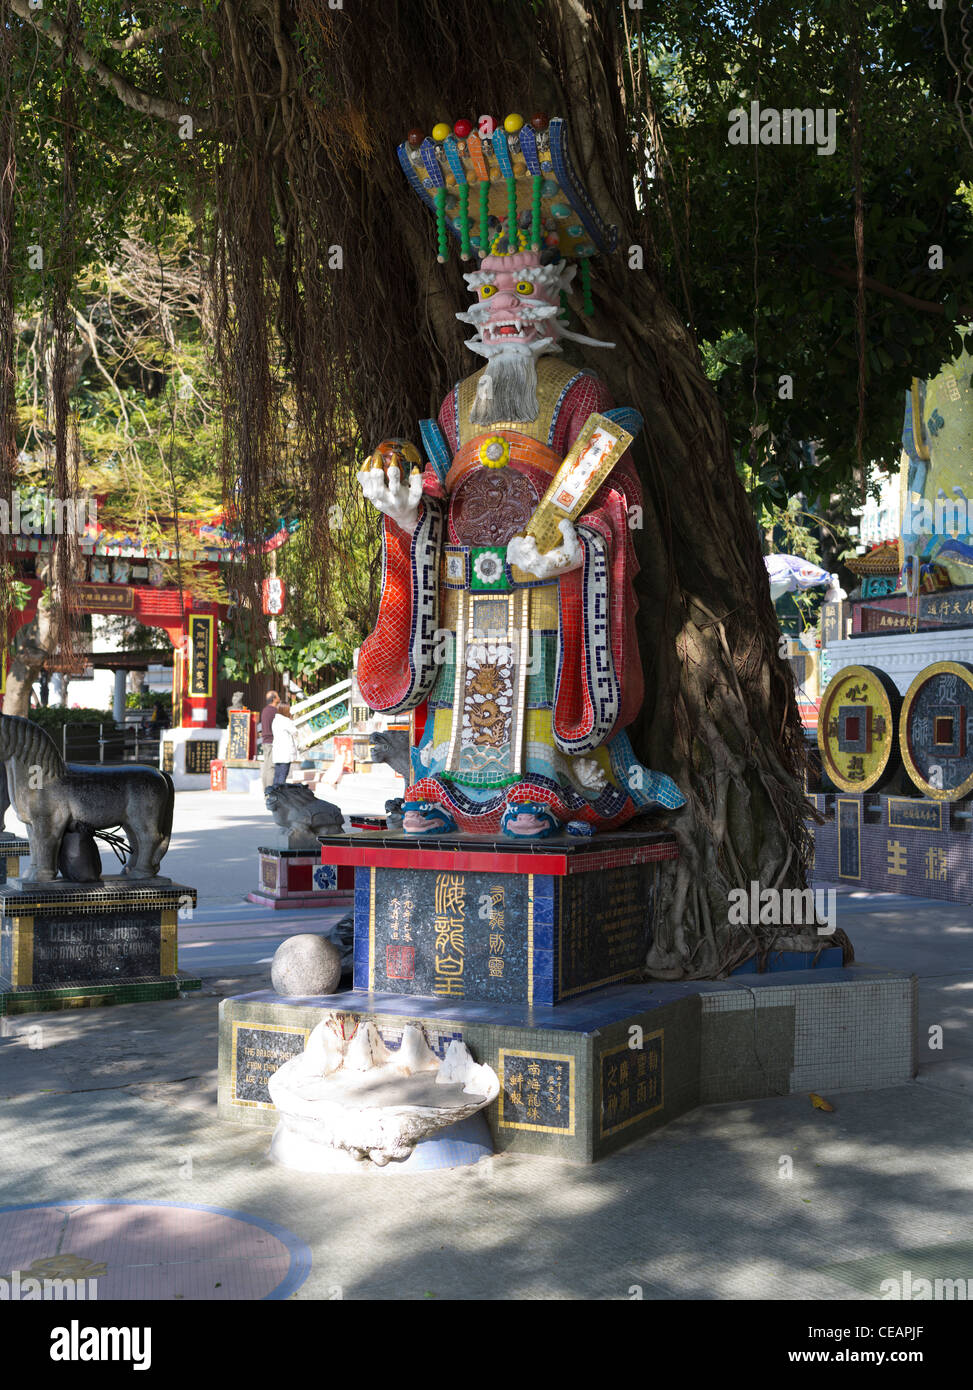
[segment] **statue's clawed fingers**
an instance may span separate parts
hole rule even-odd
[[[381,512],[389,517],[404,529],[410,531],[415,528],[422,492],[422,479],[417,470],[410,478],[408,488],[402,485],[400,468],[394,462],[389,466],[387,479],[381,467],[364,469],[357,474],[365,497]]]

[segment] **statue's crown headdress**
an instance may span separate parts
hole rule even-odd
[[[447,260],[450,231],[459,242],[461,257],[507,255],[532,248],[552,258],[585,261],[599,252],[615,249],[618,229],[603,223],[570,158],[565,120],[538,113],[528,122],[512,113],[501,124],[490,117],[434,125],[430,136],[416,127],[398,148],[398,157],[413,190],[436,215],[438,260]],[[471,188],[475,192],[476,214],[470,208]]]

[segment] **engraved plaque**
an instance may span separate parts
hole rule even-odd
[[[632,1049],[625,1043],[602,1054],[600,1067],[601,1075],[600,1130],[603,1138],[661,1109],[664,1103],[663,1058],[663,1031],[644,1037],[642,1049]]]
[[[185,769],[187,774],[200,774],[208,776],[210,772],[210,762],[218,758],[218,741],[206,739],[189,740],[185,745]]]
[[[33,984],[40,986],[55,986],[63,983],[112,981],[160,975],[161,936],[160,911],[156,910],[114,915],[108,920],[79,915],[35,915],[33,931]]]
[[[270,1077],[287,1061],[303,1052],[310,1030],[305,1028],[283,1028],[276,1025],[245,1024],[234,1022],[231,1062],[233,1079],[233,1103],[242,1103],[272,1109],[272,1103],[267,1086]]]
[[[500,1127],[572,1134],[575,1128],[574,1085],[575,1062],[572,1056],[500,1048],[499,1059],[499,1077],[501,1085],[498,1120]]]

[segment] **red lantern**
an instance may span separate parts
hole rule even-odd
[[[286,587],[283,580],[274,574],[264,579],[262,589],[262,607],[265,615],[278,616],[284,612],[286,598]]]

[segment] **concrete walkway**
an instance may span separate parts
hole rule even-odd
[[[814,1109],[806,1096],[702,1108],[591,1168],[572,1168],[525,1156],[501,1156],[468,1170],[390,1177],[368,1169],[353,1177],[314,1177],[280,1170],[266,1160],[269,1132],[225,1125],[215,1119],[218,1003],[223,995],[262,988],[270,966],[251,963],[246,975],[207,974],[202,997],[88,1012],[36,1015],[11,1020],[0,1044],[0,1207],[59,1203],[62,1247],[50,1249],[56,1222],[37,1213],[36,1256],[102,1260],[136,1297],[264,1297],[287,1261],[284,1247],[310,1251],[308,1276],[297,1253],[282,1296],[408,1299],[629,1299],[637,1286],[645,1299],[876,1299],[883,1280],[902,1275],[973,1279],[973,1171],[969,1158],[973,1095],[973,910],[909,899],[840,896],[837,916],[863,962],[912,969],[920,978],[920,1074],[917,1082],[877,1092],[838,1094],[833,1114]],[[314,915],[284,922],[228,908],[251,884],[264,817],[233,804],[247,799],[182,793],[168,873],[200,888],[205,917],[183,930],[185,945],[250,939],[266,959],[282,934],[309,926]],[[153,1258],[165,1268],[148,1287],[134,1273],[152,1223],[151,1202],[182,1208],[191,1257],[160,1218]],[[267,1266],[246,1285],[242,1264],[254,1258],[253,1232],[228,1241],[201,1207],[230,1212],[239,1234],[259,1222]],[[24,1259],[25,1239],[0,1212],[0,1275]],[[69,1212],[65,1203],[142,1203]]]

